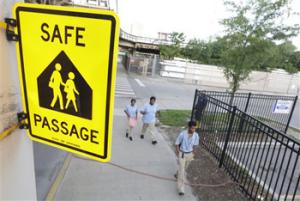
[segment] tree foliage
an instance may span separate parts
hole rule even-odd
[[[260,42],[256,47],[262,46],[262,48],[268,48],[268,51],[262,53],[260,52],[252,57],[257,57],[253,61],[257,60],[260,61],[255,64],[257,65],[251,65],[250,71],[254,70],[263,71],[269,71],[273,69],[283,69],[290,73],[295,73],[300,71],[300,52],[296,51],[296,47],[292,43],[291,41],[286,41],[278,45],[271,41],[265,41]],[[226,52],[228,48],[228,45],[225,38],[218,38],[214,41],[207,41],[197,39],[193,39],[188,42],[185,48],[181,51],[183,56],[188,59],[194,60],[201,64],[209,64],[214,65],[225,66],[226,58]]]
[[[299,29],[299,25],[285,25],[281,22],[291,13],[288,0],[252,0],[236,2],[231,0],[226,0],[225,4],[232,13],[234,13],[234,16],[223,20],[222,23],[226,29],[225,30],[226,35],[222,38],[225,42],[226,50],[222,54],[222,63],[225,67],[224,73],[230,84],[232,92],[235,92],[239,87],[240,82],[246,79],[252,70],[262,67],[266,67],[266,65],[277,61],[273,60],[274,56],[278,56],[278,52],[282,52],[281,49],[292,50],[289,43],[285,43],[276,50],[274,50],[275,42],[282,41],[298,34]],[[284,54],[283,58],[278,60],[277,64],[284,64]],[[285,66],[286,69],[290,70],[291,66]]]
[[[184,57],[197,61],[199,63],[207,64],[220,65],[221,63],[221,56],[223,51],[225,51],[225,47],[223,42],[221,38],[217,39],[219,40],[206,42],[202,40],[194,39],[190,40],[185,47],[182,52],[183,52]]]
[[[226,0],[225,4],[234,16],[225,19],[221,22],[225,28],[225,35],[213,41],[206,41],[195,39],[190,40],[182,52],[183,56],[190,59],[195,60],[200,63],[219,65],[224,66],[224,73],[230,84],[232,92],[235,92],[239,87],[240,82],[248,78],[251,71],[256,70],[268,71],[274,68],[282,68],[291,73],[300,72],[300,52],[297,52],[295,47],[288,39],[293,36],[297,35],[299,31],[299,25],[284,25],[283,22],[289,15],[292,15],[288,0],[252,0],[238,1]]]
[[[184,33],[174,32],[172,32],[169,37],[169,39],[171,43],[171,45],[161,45],[160,48],[160,53],[163,58],[168,59],[174,59],[172,58],[177,57],[181,56],[182,50],[182,48],[181,47],[185,40],[185,36]]]
[[[184,33],[180,32],[172,32],[170,35],[170,40],[173,44],[174,45],[180,47],[182,43],[184,43],[186,37],[185,37]]]
[[[295,52],[296,48],[290,41],[286,41],[286,42],[276,46],[277,54],[277,58],[276,56],[277,63],[273,66],[276,68],[282,68],[291,73],[295,73],[299,71],[300,71],[300,67],[299,63],[300,59],[300,55],[299,52]]]

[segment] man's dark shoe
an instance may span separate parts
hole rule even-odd
[[[174,174],[174,176],[177,180],[177,174]]]
[[[153,140],[155,141],[152,141],[153,146],[154,145],[157,144],[157,141]]]
[[[144,135],[140,135],[140,138],[143,139],[144,139]]]
[[[127,138],[129,134],[126,132],[126,136]]]
[[[130,136],[129,139],[131,141],[134,139]]]
[[[185,194],[183,192],[179,192],[179,195],[182,196]]]

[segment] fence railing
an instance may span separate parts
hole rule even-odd
[[[201,141],[205,148],[219,161],[220,167],[223,166],[233,179],[252,200],[265,201],[272,200],[283,200],[296,201],[300,196],[300,188],[299,184],[300,174],[300,163],[299,159],[300,151],[300,142],[287,136],[283,133],[267,125],[258,119],[247,114],[236,107],[198,91],[196,94],[206,100],[205,106],[201,112],[200,119],[195,119],[195,110],[191,119],[197,120],[198,126],[198,131],[201,136]]]
[[[298,96],[289,96],[267,95],[263,94],[243,93],[235,93],[233,94],[228,92],[206,91],[199,91],[198,89],[196,93],[203,93],[226,103],[233,106],[237,106],[237,108],[248,114],[257,118],[273,128],[275,128],[280,131],[286,133],[289,127],[290,122],[297,102]],[[276,109],[276,107],[285,107],[280,110]],[[195,108],[197,105],[196,101]]]
[[[147,76],[148,75],[154,76],[154,75],[159,73],[159,58],[157,55],[145,54],[136,54],[138,53],[131,55],[126,55],[120,56],[120,62],[124,65],[126,70],[131,73],[136,73],[138,74]]]
[[[138,43],[136,42],[142,43],[158,45],[169,45],[174,44],[171,41],[163,40],[157,38],[153,38],[138,36],[131,34],[128,33],[122,30],[120,30],[120,38],[133,42]]]

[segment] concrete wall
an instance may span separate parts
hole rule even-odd
[[[24,130],[17,129],[15,132],[0,142],[0,200],[44,200],[47,195],[50,188],[64,162],[67,152],[45,145],[35,142],[30,141]],[[16,42],[8,42],[6,39],[5,30],[0,29],[0,132],[1,132],[17,121],[17,112],[23,111],[22,107],[18,75],[18,70],[16,52]],[[15,1],[0,1],[0,20],[4,20],[5,17],[11,17],[11,10]]]
[[[32,143],[26,135],[25,130],[20,130],[18,129],[9,136],[0,141],[0,200],[36,200],[36,190],[34,169],[33,150]],[[9,42],[6,40],[5,31],[0,28],[0,132],[1,132],[17,121],[16,116],[18,112],[22,111],[20,91],[17,67],[17,62],[15,46],[15,42]],[[11,14],[12,7],[16,0],[2,0],[0,3],[0,20],[2,21],[6,17],[12,17],[12,12]]]
[[[161,62],[161,70],[160,75],[164,77],[169,77],[181,79],[186,83],[190,83],[200,85],[219,87],[225,88],[229,88],[229,84],[224,75],[222,67],[217,67],[217,66],[189,63],[185,61],[170,61],[169,60]],[[270,72],[263,72],[253,71],[250,75],[248,79],[241,83],[240,89],[245,90],[267,92],[289,94],[299,94],[300,86],[300,73],[294,74],[289,74],[283,70],[277,70]]]

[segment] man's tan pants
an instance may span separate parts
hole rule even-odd
[[[143,123],[142,132],[141,134],[144,135],[147,133],[150,133],[151,135],[152,141],[156,141],[154,134],[155,130],[155,123],[149,123],[149,124],[147,123]]]
[[[179,155],[178,159],[179,161],[179,166],[177,178],[177,183],[178,191],[184,193],[184,188],[185,184],[184,183],[186,180],[186,174],[185,172],[188,166],[193,159],[193,153],[184,153],[180,152]]]

